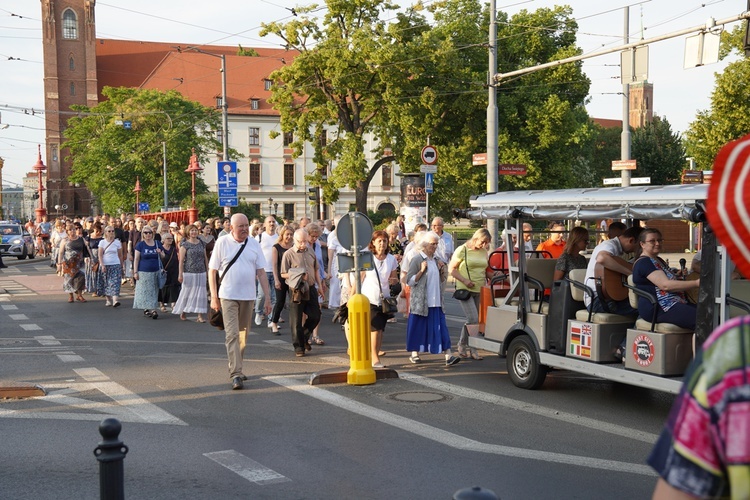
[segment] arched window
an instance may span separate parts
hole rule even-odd
[[[75,71],[75,61],[73,56],[71,55],[69,58],[69,70],[71,71]]]
[[[70,94],[71,96],[75,96],[76,92],[75,84],[76,83],[72,82],[70,84]]]
[[[75,13],[72,9],[66,9],[63,14],[62,19],[63,34],[63,38],[68,39],[77,39],[77,17]]]

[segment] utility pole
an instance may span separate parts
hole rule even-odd
[[[496,96],[496,89],[494,76],[497,71],[497,35],[496,12],[496,0],[490,0],[489,41],[489,74],[487,120],[487,182],[486,189],[488,193],[498,192],[498,144],[497,140],[498,134],[498,112]],[[498,236],[498,221],[494,219],[487,219],[487,228],[491,236],[491,249],[499,247]]]
[[[629,109],[630,81],[623,81],[623,112],[621,142],[621,160],[631,160],[631,138],[629,122]],[[626,47],[629,43],[629,6],[624,6],[624,31],[623,42]],[[621,183],[622,187],[629,187],[631,179],[631,172],[626,168],[621,171]],[[631,70],[628,72],[621,71],[620,73],[634,75],[634,66],[635,48],[629,49],[630,54],[630,58],[623,58],[623,61],[627,60],[631,66]]]
[[[166,143],[167,142],[163,141],[163,192],[163,211],[166,212],[168,208],[168,195],[167,176],[167,172]]]

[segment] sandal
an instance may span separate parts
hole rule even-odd
[[[68,300],[68,303],[73,303],[74,301],[74,300],[73,296],[70,296]]]
[[[163,312],[167,312],[167,309],[165,305],[162,305],[160,309]]]
[[[475,348],[470,348],[470,357],[475,360],[482,360],[484,359],[483,356],[479,355]]]
[[[76,298],[77,301],[86,303],[87,301],[82,295],[78,295]]]
[[[199,317],[196,321],[199,323],[205,323],[205,320],[203,318]]]
[[[320,337],[316,336],[312,337],[311,338],[311,343],[318,345],[325,345],[325,343]]]
[[[378,354],[379,358],[381,356],[386,356],[387,352],[385,351],[379,351]]]

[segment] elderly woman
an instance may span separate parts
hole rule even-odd
[[[83,291],[85,287],[85,276],[82,270],[84,266],[84,258],[88,256],[88,250],[82,235],[82,227],[80,224],[68,223],[66,226],[67,238],[62,240],[58,249],[58,261],[57,265],[58,273],[63,276],[63,290],[69,294],[68,303],[74,302],[74,293],[78,302],[87,302],[83,296]]]
[[[367,297],[370,303],[371,346],[372,354],[372,365],[375,369],[385,367],[380,361],[380,356],[386,354],[381,350],[383,333],[387,322],[392,316],[384,314],[382,308],[383,298],[390,297],[390,285],[398,283],[398,263],[395,257],[389,253],[388,234],[384,231],[374,231],[368,247],[373,255],[373,269],[362,273],[361,276],[362,280],[361,293]]]
[[[133,309],[143,309],[145,315],[154,319],[158,319],[158,278],[157,274],[160,270],[159,258],[163,251],[162,244],[154,239],[154,232],[150,225],[145,225],[141,233],[141,240],[136,244],[133,265],[133,276],[136,282],[136,287],[134,296]]]
[[[103,271],[98,255],[98,248],[101,242],[104,238],[101,222],[94,222],[91,226],[88,236],[84,236],[84,240],[88,248],[90,257],[86,262],[85,277],[86,275],[86,292],[91,294],[96,297],[104,295],[104,284]]]
[[[178,281],[182,284],[178,299],[172,310],[172,314],[179,314],[182,321],[186,320],[186,313],[197,313],[197,322],[204,323],[203,314],[207,313],[208,303],[206,290],[208,261],[204,243],[198,237],[200,231],[192,224],[187,226],[185,230],[187,238],[183,240],[179,248],[179,268]]]
[[[174,237],[168,230],[168,225],[166,230],[161,236],[161,243],[164,249],[161,259],[163,268],[167,273],[167,279],[164,286],[159,291],[159,296],[158,300],[161,305],[160,310],[167,313],[167,306],[173,307],[177,301],[181,290],[181,284],[178,279],[179,275],[179,249],[175,246]]]
[[[429,352],[433,354],[444,353],[446,366],[452,366],[459,362],[460,358],[452,355],[450,338],[442,305],[441,285],[447,278],[447,266],[435,256],[440,238],[435,232],[427,232],[421,239],[418,246],[419,252],[411,260],[407,274],[407,282],[410,288],[410,312],[407,324],[407,351],[411,351],[410,361],[414,364],[421,363],[420,352]]]
[[[686,329],[694,329],[696,324],[696,306],[687,302],[685,292],[699,287],[700,279],[686,281],[677,273],[672,271],[664,260],[659,257],[663,240],[661,232],[657,229],[647,228],[640,233],[639,240],[641,251],[641,256],[635,263],[633,267],[633,282],[640,289],[657,296],[657,322],[670,323]],[[653,317],[654,307],[647,299],[638,297],[638,310],[640,318],[649,319]]]
[[[486,280],[488,265],[488,250],[491,240],[490,232],[486,229],[480,227],[465,244],[456,248],[449,265],[449,273],[456,279],[456,290],[466,290],[467,299],[458,301],[466,317],[466,322],[459,338],[457,350],[460,357],[470,357],[477,360],[483,359],[474,348],[468,347],[468,325],[476,325],[479,321],[479,313],[480,291]]]
[[[99,245],[97,250],[100,269],[103,274],[105,306],[120,307],[119,299],[122,275],[124,266],[123,248],[120,240],[115,237],[115,230],[113,226],[107,226],[104,231],[104,239]]]
[[[554,274],[554,282],[562,279],[568,277],[570,271],[577,269],[586,269],[587,265],[586,258],[580,253],[587,248],[589,240],[589,232],[586,228],[578,226],[573,228],[570,232],[563,252],[556,262]]]

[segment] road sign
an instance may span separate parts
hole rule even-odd
[[[438,153],[436,147],[431,145],[427,145],[422,148],[421,154],[421,159],[424,164],[433,165],[437,163],[438,157]]]
[[[233,161],[222,161],[217,163],[218,173],[218,181],[219,187],[230,188],[238,188],[237,175],[237,163]]]
[[[224,188],[220,187],[218,190],[218,194],[219,198],[230,198],[237,197],[237,189],[235,188]]]
[[[138,207],[138,211],[141,212],[148,212],[150,209],[150,204],[147,202],[139,202]]]
[[[425,174],[429,173],[433,174],[437,172],[437,165],[428,165],[424,164],[420,166],[420,172]]]
[[[481,153],[473,154],[472,157],[472,164],[473,166],[477,166],[486,165],[487,163],[487,153],[485,152],[486,153]]]
[[[123,121],[123,128],[126,130],[131,130],[132,128],[132,122],[130,121]]]
[[[636,160],[615,160],[611,163],[613,171],[624,170],[634,170],[637,168],[637,164]]]
[[[336,226],[336,232],[340,243],[345,249],[350,250],[353,244],[354,238],[354,230],[356,230],[357,244],[360,250],[365,248],[369,245],[373,231],[373,226],[371,221],[366,215],[359,212],[346,213],[341,219]],[[352,228],[352,217],[354,217],[355,225],[355,229]]]
[[[527,166],[524,164],[502,164],[498,165],[498,175],[527,175]]]
[[[238,197],[236,196],[234,197],[219,198],[219,206],[224,207],[234,207],[238,206]]]
[[[425,173],[425,189],[426,193],[433,193],[434,183],[434,173]]]

